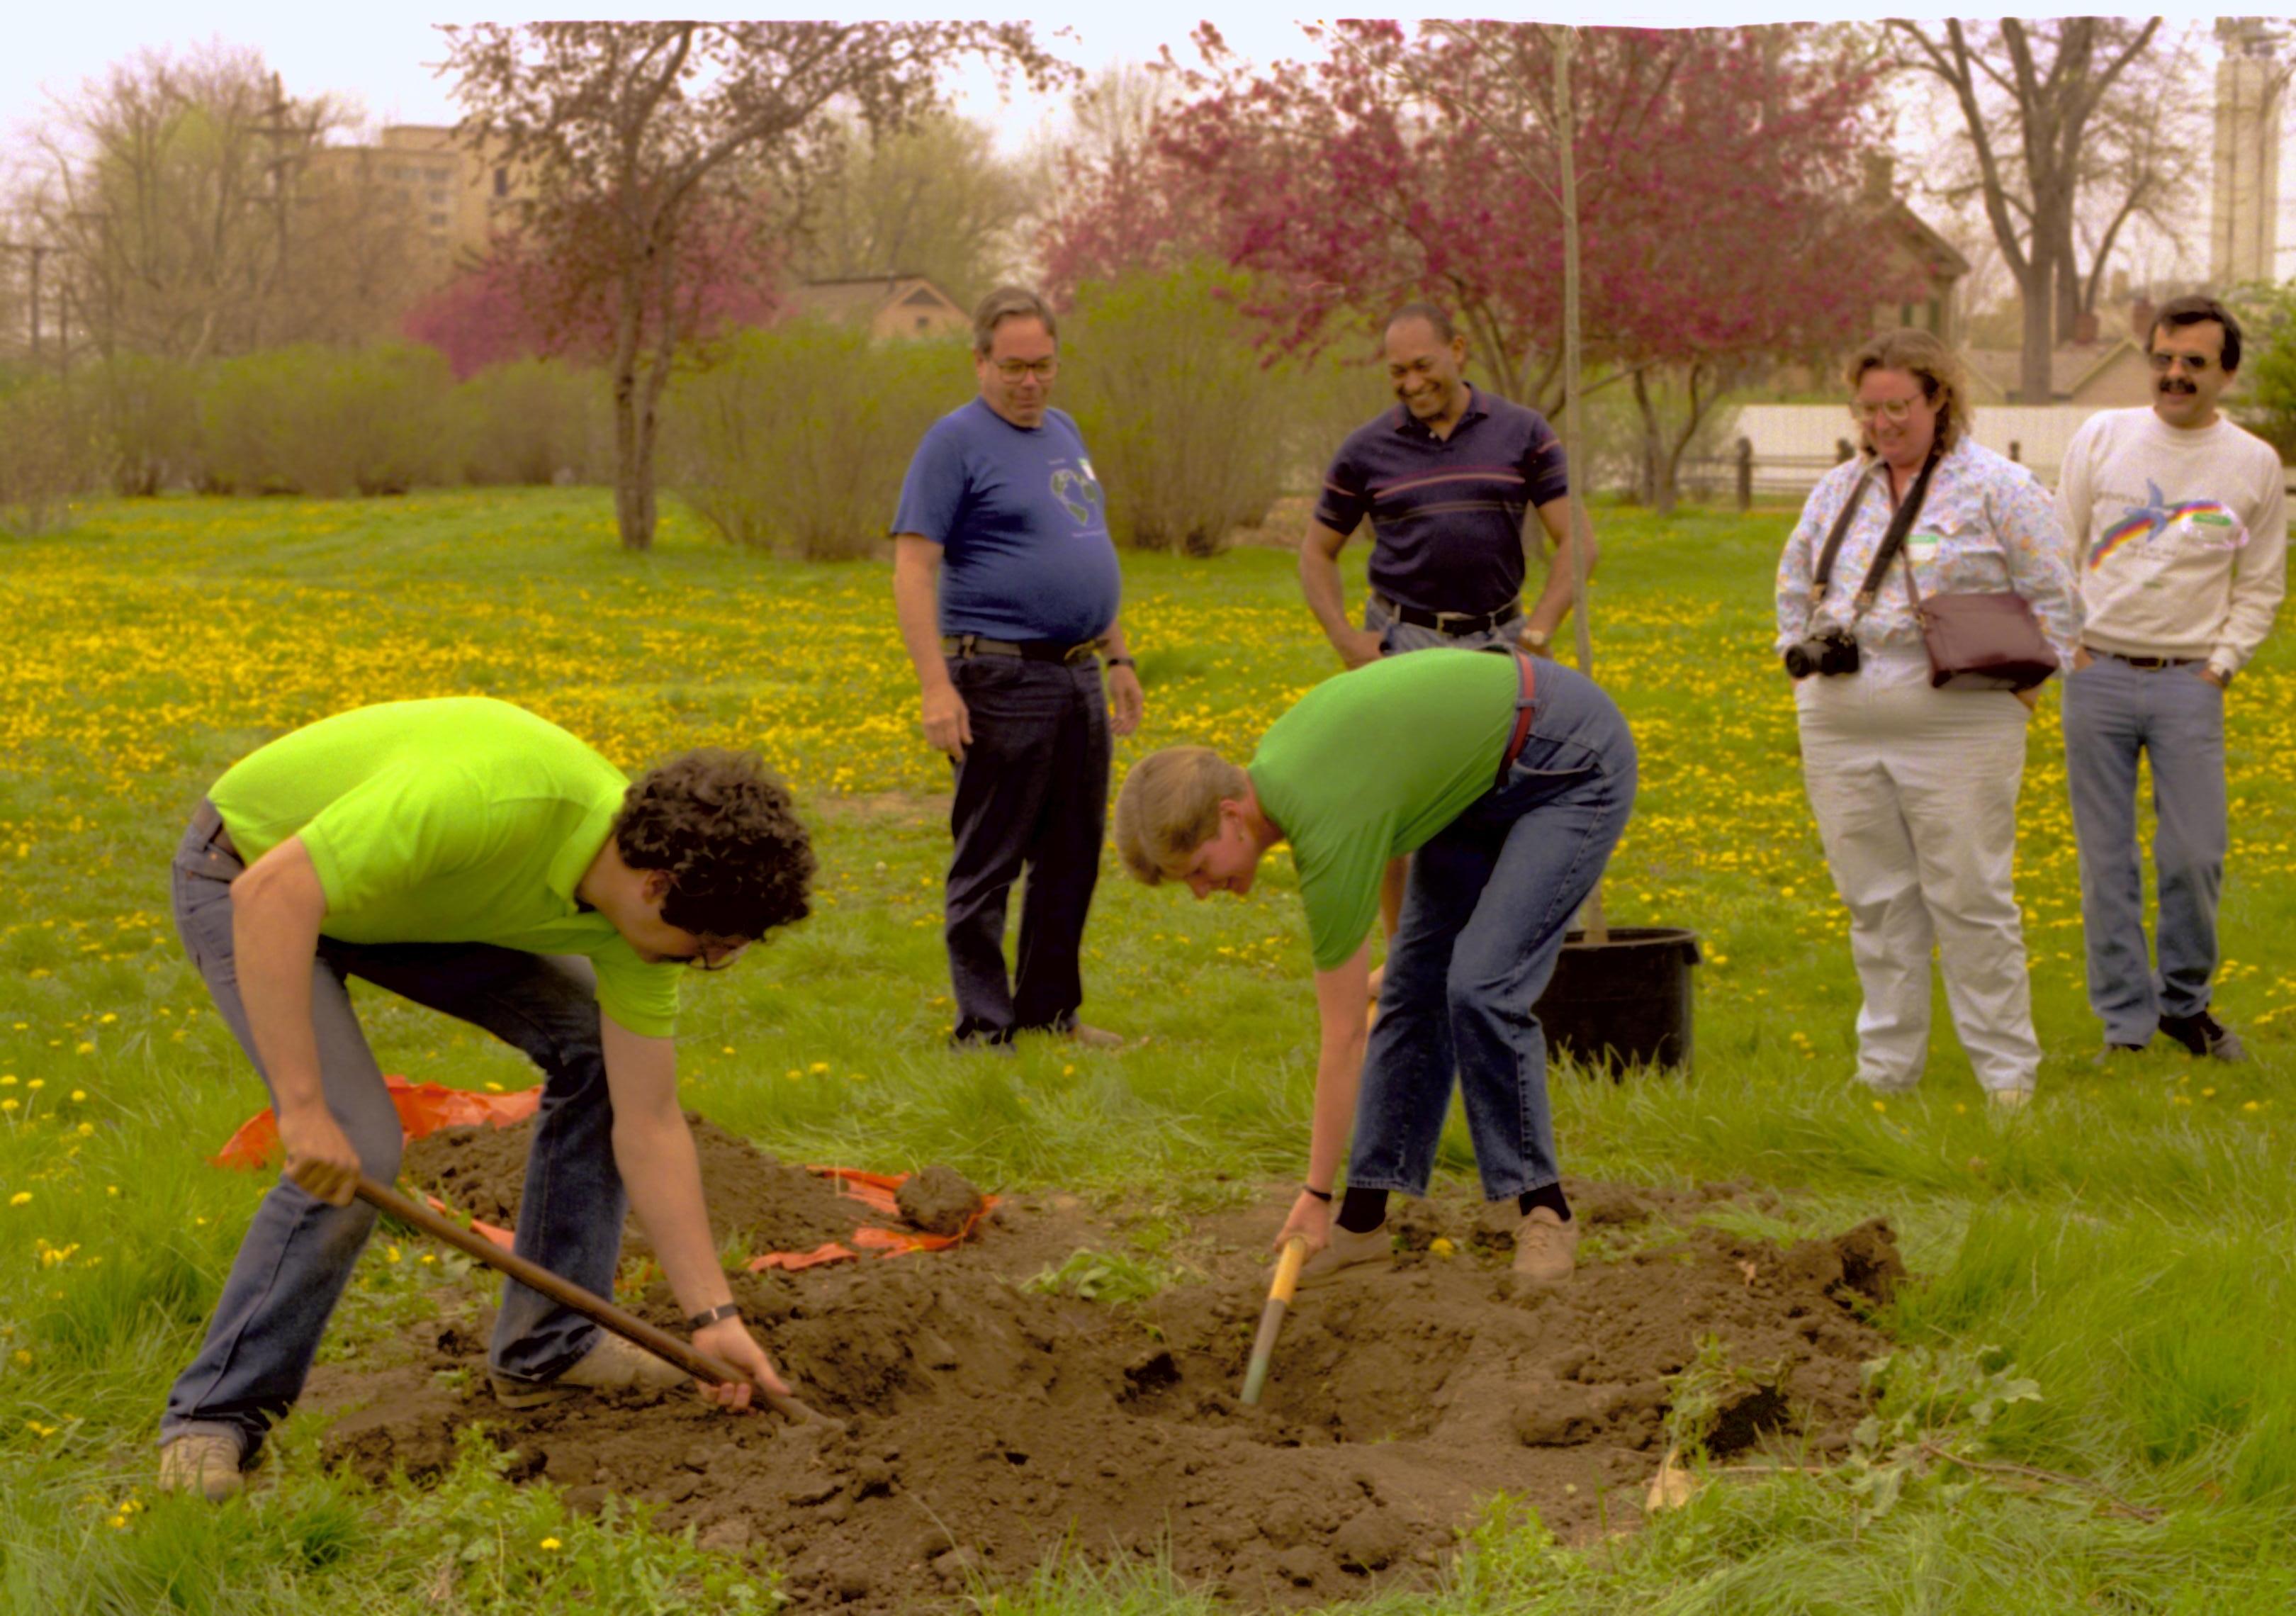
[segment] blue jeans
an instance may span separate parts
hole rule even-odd
[[[1099,871],[1106,820],[1111,746],[1103,677],[1096,658],[1059,664],[986,653],[948,659],[949,677],[968,709],[972,741],[955,769],[951,818],[954,849],[946,882],[943,925],[956,1012],[954,1038],[997,1044],[1024,1031],[1073,1027],[1083,996],[1079,960],[1082,938]],[[1002,945],[1011,890],[1026,871],[1016,964],[1009,978]]]
[[[1439,630],[1403,622],[1396,614],[1392,603],[1374,591],[1366,600],[1363,616],[1363,628],[1382,636],[1382,654],[1390,655],[1424,649],[1442,647],[1469,650],[1516,646],[1524,627],[1524,617],[1520,611],[1488,629],[1463,635],[1447,635]]]
[[[611,1148],[612,1110],[607,1091],[594,980],[586,959],[549,959],[488,945],[350,945],[323,937],[313,971],[313,1015],[326,1103],[373,1178],[389,1184],[398,1172],[403,1136],[398,1116],[351,1007],[346,982],[354,975],[484,1029],[529,1055],[545,1074],[523,1188],[515,1250],[597,1294],[611,1292],[627,1201]],[[246,1464],[300,1392],[326,1324],[377,1217],[365,1202],[332,1207],[283,1177],[264,1195],[235,1258],[198,1355],[170,1388],[160,1441],[199,1431],[232,1437]],[[230,882],[244,867],[204,804],[174,857],[173,882],[176,925],[221,1015],[262,1074],[238,988]],[[545,1382],[572,1365],[594,1341],[597,1326],[535,1291],[508,1282],[489,1353],[496,1370],[512,1379]]]
[[[2228,844],[2222,692],[2201,676],[2197,665],[2141,670],[2117,658],[2097,654],[2091,665],[2066,678],[2062,717],[2068,781],[2079,849],[2089,999],[2110,1043],[2141,1045],[2150,1042],[2162,1016],[2187,1016],[2208,1010],[2218,954],[2216,920]],[[2158,892],[2157,975],[2147,950],[2135,801],[2139,753],[2149,753],[2157,824],[2152,851]]]
[[[1389,950],[1378,1018],[1368,1036],[1348,1174],[1349,1185],[1425,1194],[1456,1076],[1462,1091],[1483,1191],[1493,1201],[1554,1185],[1559,1177],[1546,1086],[1544,1032],[1532,1008],[1550,980],[1570,923],[1595,886],[1631,811],[1638,775],[1635,741],[1608,696],[1571,668],[1538,660],[1529,736],[1505,779],[1415,853],[1400,924]]]

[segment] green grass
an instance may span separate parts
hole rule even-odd
[[[691,990],[681,1059],[692,1104],[783,1156],[897,1169],[944,1161],[994,1188],[1068,1188],[1153,1218],[1077,1269],[1160,1273],[1172,1221],[1298,1171],[1316,1042],[1300,914],[1282,860],[1247,904],[1134,887],[1108,865],[1087,942],[1090,1019],[1150,1041],[1116,1056],[1032,1043],[1010,1062],[951,1055],[938,911],[946,770],[921,749],[881,566],[768,563],[713,546],[674,515],[652,556],[619,553],[603,495],[562,491],[320,504],[171,500],[99,507],[73,535],[0,545],[13,641],[0,681],[0,1611],[41,1612],[741,1609],[770,1602],[771,1578],[623,1521],[569,1518],[548,1489],[512,1488],[474,1456],[439,1490],[370,1489],[318,1471],[312,1420],[289,1423],[264,1496],[220,1511],[151,1496],[151,1443],[166,1384],[192,1349],[261,1181],[204,1164],[261,1093],[171,938],[166,859],[199,792],[239,754],[291,726],[365,700],[480,690],[532,704],[631,765],[693,743],[758,744],[792,778],[817,829],[824,872],[816,918]],[[1838,1478],[1726,1479],[1644,1535],[1577,1552],[1496,1504],[1450,1587],[1407,1607],[1447,1612],[2276,1612],[2296,1607],[2296,1185],[2287,1134],[2290,979],[2276,964],[2296,937],[2289,658],[2276,641],[2231,698],[2234,834],[2219,1004],[2260,1060],[2214,1070],[2165,1053],[2099,1072],[2079,980],[2077,882],[2052,701],[2032,731],[2019,869],[2045,1061],[2036,1109],[2005,1128],[1986,1115],[1939,1002],[1924,1088],[1881,1104],[1849,1089],[1856,994],[1841,921],[1803,803],[1789,701],[1767,650],[1770,573],[1790,513],[1604,513],[1595,665],[1643,742],[1644,796],[1611,872],[1611,918],[1698,929],[1697,1070],[1689,1078],[1555,1084],[1566,1168],[1660,1184],[1740,1178],[1783,1192],[1775,1211],[1729,1215],[1755,1232],[1788,1236],[1887,1215],[1921,1276],[1891,1320],[1901,1340],[1948,1358],[1990,1346],[2041,1394],[2002,1409],[1969,1451],[2086,1480],[2033,1490],[1923,1468],[1886,1512]],[[1151,710],[1120,761],[1179,739],[1245,749],[1270,717],[1330,668],[1284,554],[1246,550],[1204,563],[1128,556],[1128,610]],[[472,1087],[530,1082],[519,1059],[456,1024],[371,994],[361,1010],[386,1070]],[[1069,1564],[996,1596],[1000,1610],[1182,1612],[1204,1603],[1163,1580]],[[348,1340],[420,1313],[439,1275],[408,1251],[365,1261],[337,1327]],[[2148,1522],[2100,1510],[2093,1487],[2163,1514]],[[1444,1170],[1471,1161],[1455,1126]]]

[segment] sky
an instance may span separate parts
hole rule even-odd
[[[326,6],[299,0],[144,0],[83,4],[24,0],[12,18],[0,59],[0,171],[26,154],[33,130],[54,105],[115,62],[147,49],[179,53],[209,39],[259,47],[292,95],[328,94],[357,103],[370,127],[386,123],[452,124],[460,116],[447,83],[433,71],[445,52],[434,23],[466,21],[477,13],[399,4]],[[1298,19],[1309,13],[1287,0],[1201,0],[1187,8],[1057,0],[1029,7],[1039,37],[1065,58],[1093,72],[1122,62],[1152,62],[1165,47],[1185,63],[1196,60],[1188,38],[1197,18],[1208,14],[1239,56],[1261,63],[1311,52]],[[1414,3],[1360,9],[1406,17],[1467,12],[1619,24],[1682,25],[1884,14],[1885,0],[1553,0],[1533,6],[1518,0],[1446,5]],[[1064,104],[1060,96],[1002,95],[987,70],[976,69],[951,85],[959,111],[992,126],[1001,149],[1013,155],[1062,122]],[[831,1],[804,8],[802,15],[926,16],[948,13],[947,0]],[[2283,201],[2283,267],[2296,250],[2296,223]],[[2189,5],[2169,14],[2185,19],[2210,13]],[[615,8],[613,15],[647,14],[641,4]],[[2006,9],[2047,15],[2050,9],[2012,5]]]

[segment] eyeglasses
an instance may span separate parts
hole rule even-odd
[[[1849,412],[1853,419],[1863,424],[1869,423],[1878,416],[1892,423],[1901,423],[1908,419],[1916,403],[1924,401],[1911,399],[1894,399],[1874,403],[1854,401],[1849,405]]]
[[[2147,357],[2152,370],[2164,374],[2180,362],[2189,374],[2197,375],[2207,373],[2213,362],[2208,356],[2155,352],[2150,352]]]
[[[726,969],[740,958],[749,946],[749,939],[699,939],[701,951],[683,961],[688,968],[712,973]]]
[[[1060,364],[1057,356],[1034,361],[1025,361],[1011,359],[994,362],[994,368],[1001,378],[1008,382],[1019,382],[1024,376],[1032,375],[1041,380],[1050,381],[1056,373]]]

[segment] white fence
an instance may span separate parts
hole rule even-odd
[[[1705,497],[1727,497],[1746,480],[1755,496],[1800,497],[1843,456],[1842,446],[1855,444],[1857,431],[1844,406],[1800,405],[1753,405],[1742,407],[1718,436],[1729,447],[1718,457],[1684,463],[1683,481]],[[1976,410],[1973,432],[1980,444],[2030,466],[2045,483],[2054,487],[2064,450],[2074,432],[2096,410],[2080,406],[2008,406]],[[1740,439],[1751,445],[1751,467],[1741,467]]]

